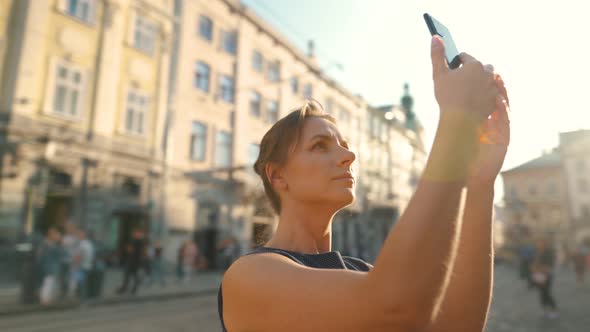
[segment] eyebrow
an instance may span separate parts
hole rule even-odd
[[[317,134],[310,139],[310,141],[313,141],[317,139],[326,140],[330,140],[335,136],[323,134]],[[340,143],[345,145],[348,146],[348,142],[345,139],[341,138],[337,140],[340,142]]]

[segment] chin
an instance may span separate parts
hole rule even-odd
[[[343,208],[350,205],[354,203],[356,199],[354,188],[350,188],[350,189],[344,192],[340,193],[338,199],[336,199],[340,208]]]

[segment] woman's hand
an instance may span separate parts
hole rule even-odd
[[[432,47],[431,52],[433,67],[433,75],[435,92],[435,96],[441,110],[441,120],[447,114],[465,116],[474,123],[479,124],[486,119],[496,108],[496,99],[499,94],[499,90],[495,81],[495,74],[486,69],[484,65],[473,57],[465,53],[460,54],[462,66],[454,70],[450,70],[446,62],[443,42],[438,36],[434,36],[432,40]]]
[[[486,129],[486,133],[494,128],[499,114],[494,115],[491,122],[489,116],[499,108],[498,103],[499,97],[504,98],[505,93],[501,92],[502,85],[498,83],[497,76],[489,66],[485,66],[473,57],[465,53],[461,53],[462,66],[453,70],[449,69],[445,57],[444,44],[438,36],[433,36],[431,54],[432,59],[435,96],[440,108],[440,117],[438,127],[433,146],[424,174],[425,179],[437,181],[466,181],[470,179],[482,179],[495,178],[501,166],[505,152],[494,150],[492,154],[481,147],[480,138],[482,128]],[[473,173],[476,169],[480,173]]]
[[[478,130],[479,141],[475,158],[471,165],[467,186],[482,185],[493,185],[496,178],[501,169],[507,150],[510,140],[509,100],[504,83],[500,75],[494,73],[496,85],[500,92],[496,99],[496,108],[489,118],[485,120]],[[493,72],[493,67],[489,66],[487,70]]]

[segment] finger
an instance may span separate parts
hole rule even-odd
[[[435,77],[442,73],[443,73],[449,70],[448,63],[447,65],[445,54],[445,48],[444,44],[442,40],[439,36],[436,35],[432,37],[431,46],[431,57],[433,69],[433,77]]]
[[[497,111],[493,113],[497,113],[496,118],[497,116],[497,120],[507,124],[510,124],[510,120],[508,112],[509,108],[508,103],[501,95],[498,95],[496,102]]]
[[[490,73],[494,73],[494,66],[490,64],[486,64],[485,66],[484,64],[484,69],[485,71]]]
[[[503,95],[506,100],[508,105],[510,105],[508,94],[506,89],[505,84],[502,78],[499,74],[495,74],[495,81],[498,88]]]
[[[462,65],[463,64],[474,63],[479,62],[477,59],[467,53],[464,52],[459,55],[461,60]]]

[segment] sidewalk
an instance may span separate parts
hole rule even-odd
[[[0,317],[5,316],[11,316],[39,311],[60,310],[64,310],[74,308],[80,306],[96,306],[123,303],[148,301],[165,300],[178,298],[216,293],[223,275],[220,271],[208,272],[210,271],[199,271],[192,280],[185,282],[180,282],[172,275],[167,276],[166,283],[164,287],[155,282],[151,286],[147,286],[147,278],[143,277],[142,281],[136,295],[131,295],[127,294],[123,295],[116,294],[116,290],[122,282],[123,274],[120,270],[106,270],[102,294],[100,298],[89,300],[82,304],[76,300],[68,300],[48,306],[42,306],[38,304],[25,304],[19,303],[20,291],[20,285],[17,285],[0,287]]]

